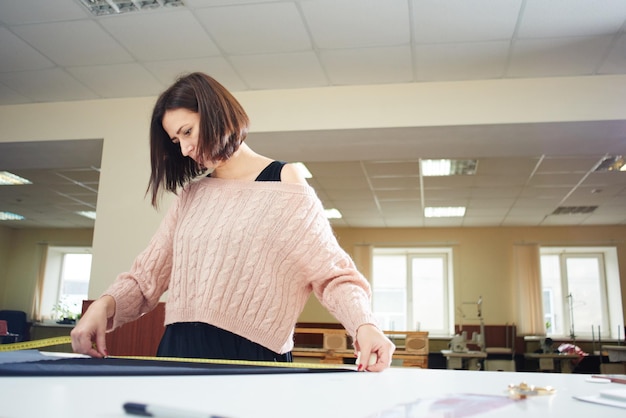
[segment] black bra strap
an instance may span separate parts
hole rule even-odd
[[[286,163],[282,161],[274,161],[267,165],[263,170],[257,177],[254,181],[281,181],[281,172],[283,167]]]

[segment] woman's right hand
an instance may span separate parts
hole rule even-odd
[[[106,330],[108,319],[114,315],[115,309],[115,299],[109,295],[105,295],[92,303],[71,332],[71,344],[74,352],[100,358],[108,355],[106,347]]]

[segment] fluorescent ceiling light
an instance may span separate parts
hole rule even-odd
[[[184,2],[181,0],[81,0],[81,2],[94,16],[101,16],[156,9],[163,7],[175,7],[184,6]]]
[[[94,211],[77,211],[76,214],[89,218],[95,220],[96,218],[96,212]]]
[[[463,217],[465,213],[466,209],[465,207],[425,207],[425,217],[429,218],[438,217]]]
[[[32,184],[32,182],[27,179],[21,177],[12,173],[5,171],[0,171],[0,185],[17,185]]]
[[[423,176],[439,176],[462,175],[475,175],[478,162],[477,160],[461,160],[439,159],[425,159],[420,161],[420,169]]]
[[[0,212],[0,221],[11,220],[23,220],[25,219],[24,216],[19,215],[14,213],[8,212]]]
[[[300,162],[294,162],[296,163],[292,163],[296,166],[296,168],[304,178],[312,178],[313,176],[305,165],[304,163]]]
[[[329,209],[325,209],[324,211],[327,219],[341,219],[342,217],[342,215],[339,210],[335,209],[336,208],[333,208]]]

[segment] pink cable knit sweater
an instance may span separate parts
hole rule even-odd
[[[375,322],[370,307],[370,287],[347,254],[341,249],[323,212],[322,206],[313,189],[305,185],[277,182],[259,182],[204,178],[188,185],[175,200],[148,246],[135,260],[129,272],[121,274],[105,293],[116,299],[116,312],[108,327],[112,329],[137,318],[155,307],[163,293],[167,291],[165,323],[197,321],[209,323],[240,335],[279,353],[293,349],[293,329],[311,291],[354,337],[359,325]]]

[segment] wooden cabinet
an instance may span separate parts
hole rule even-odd
[[[401,359],[403,367],[411,367],[428,368],[429,341],[428,336],[428,332],[410,331],[405,333],[404,346],[398,346],[394,356],[395,359]],[[395,331],[388,331],[385,333],[395,333]]]
[[[293,358],[301,358],[303,362],[314,358],[323,363],[339,364],[348,363],[353,364],[355,359],[354,351],[348,343],[348,337],[344,328],[309,328],[301,322],[295,331],[296,339],[296,345],[293,350]],[[401,360],[403,367],[411,367],[428,368],[429,343],[428,332],[402,331],[384,331],[392,340],[396,344],[397,348],[393,356],[393,360]],[[321,338],[322,346],[302,346],[303,335],[312,335],[317,333]]]
[[[161,339],[165,329],[164,325],[165,309],[164,303],[160,302],[155,309],[132,322],[126,324],[107,334],[106,338],[107,344],[107,350],[110,355],[123,356],[155,356]],[[83,302],[83,314],[93,301],[89,300]]]

